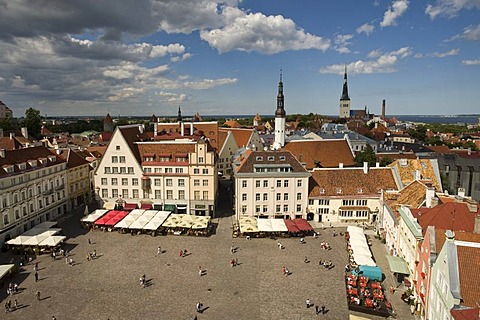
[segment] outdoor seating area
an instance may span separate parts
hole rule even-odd
[[[389,317],[392,313],[392,307],[390,303],[386,298],[384,293],[384,289],[380,281],[372,280],[363,275],[358,275],[347,273],[346,278],[347,297],[349,309],[354,311],[385,317]]]
[[[56,225],[56,222],[52,222],[48,221],[40,224],[18,236],[8,241],[7,240],[7,245],[13,248],[14,251],[22,252],[26,250],[39,254],[49,252],[59,245],[65,240],[65,236],[57,235],[61,232],[61,228],[51,228]]]
[[[119,210],[97,210],[85,217],[81,219],[82,225],[88,229],[99,229],[103,231],[118,231],[121,233],[130,233],[131,235],[142,234],[149,234],[153,236],[170,234],[177,235],[209,236],[211,230],[210,217],[206,216],[196,216],[184,214],[175,214],[168,211],[137,209],[132,209],[131,211]]]
[[[351,268],[353,269],[360,265],[373,266],[377,266],[373,259],[371,251],[365,235],[363,229],[359,227],[353,226],[347,226],[347,232],[345,236],[347,241],[347,248],[349,255],[349,259]]]
[[[312,226],[304,219],[296,219],[292,220],[288,219],[266,219],[254,217],[240,217],[238,224],[234,229],[233,237],[237,237],[239,235],[247,237],[256,237],[258,238],[275,236],[282,237],[289,237],[294,236],[303,237],[307,235],[313,234],[314,230]]]

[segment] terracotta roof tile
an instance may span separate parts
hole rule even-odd
[[[447,153],[451,153],[451,151],[448,146],[440,145],[442,146],[429,146],[429,150],[430,149],[436,153],[443,154]]]
[[[222,128],[218,130],[220,131],[218,132],[222,131],[224,132],[229,131],[232,133],[239,148],[246,147],[248,144],[252,135],[253,131],[253,129],[248,129],[244,128],[240,129],[230,128]]]
[[[445,204],[441,204],[429,209],[423,209],[419,218],[418,217],[418,222],[424,231],[429,226],[435,226],[436,228],[457,231],[473,232],[475,224],[475,217],[478,211],[478,207],[476,212],[471,212],[466,203],[447,203]]]
[[[22,147],[22,144],[18,142],[18,140],[14,138],[6,137],[0,137],[0,149],[11,150],[17,149]]]
[[[477,320],[479,319],[480,309],[479,307],[474,307],[470,308],[451,309],[450,312],[454,320]]]
[[[188,153],[195,151],[195,143],[162,143],[151,143],[139,144],[137,145],[140,155],[141,159],[140,163],[142,163],[144,156],[149,155],[155,154],[154,161],[159,161],[160,158],[169,155],[172,160],[170,162],[175,162],[175,156],[183,156]]]
[[[14,173],[7,173],[2,167],[0,170],[0,177],[3,177],[16,174],[20,172],[28,171],[32,169],[28,162],[30,160],[37,160],[41,158],[47,158],[51,156],[55,156],[56,158],[55,162],[48,160],[46,164],[42,164],[38,162],[36,167],[48,167],[66,162],[63,159],[45,147],[41,146],[33,147],[12,150],[5,150],[5,157],[0,157],[0,167],[14,165]],[[18,168],[17,164],[21,163],[26,163],[26,169],[22,170]]]
[[[219,128],[218,133],[218,140],[219,152],[224,145],[227,137],[228,131],[223,129],[222,129]]]
[[[229,127],[232,128],[241,128],[241,125],[235,120],[229,120],[225,122],[224,125]]]
[[[306,163],[306,169],[310,170],[319,166],[325,168],[331,168],[338,167],[341,162],[345,167],[354,166],[356,165],[352,152],[346,140],[338,140],[330,139],[328,140],[311,140],[291,141],[285,145],[285,147],[281,149],[290,151],[301,163]]]
[[[211,147],[218,151],[221,146],[218,141],[219,140],[218,133],[218,124],[215,120],[215,122],[193,122],[194,132],[195,135],[201,135],[205,136],[208,140]],[[163,130],[170,130],[173,132],[180,132],[180,126],[178,122],[173,123],[157,123],[157,132],[161,132]],[[185,130],[189,132],[190,136],[193,134],[188,131],[190,131],[190,122],[185,122]]]
[[[460,286],[460,291],[463,302],[462,305],[473,307],[478,307],[478,303],[480,302],[480,275],[479,271],[480,267],[480,248],[476,248],[474,247],[457,245],[458,264],[459,268]]]
[[[370,168],[365,175],[363,168],[346,168],[340,169],[313,169],[309,185],[310,186],[309,197],[328,196],[337,196],[354,195],[358,196],[367,195],[380,195],[380,190],[385,190],[390,189],[397,190],[398,188],[394,178],[393,170],[389,168]],[[339,195],[338,190],[342,190]]]
[[[426,193],[427,187],[426,185],[419,181],[415,180],[400,190],[399,195],[396,199],[389,203],[391,208],[396,211],[400,205],[404,205],[414,209],[420,207],[424,202],[426,197]]]
[[[442,191],[440,180],[439,182],[439,177],[436,176],[435,170],[432,163],[429,159],[399,159],[388,166],[392,167],[396,167],[399,173],[401,179],[404,185],[406,185],[415,180],[415,176],[416,170],[420,170],[421,179],[428,179],[432,181],[433,185],[437,191]],[[402,165],[402,161],[406,161],[406,165]]]

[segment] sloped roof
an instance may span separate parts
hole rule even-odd
[[[148,141],[149,139],[147,135],[139,130],[139,126],[135,125],[133,126],[121,126],[117,127],[118,129],[121,133],[128,145],[134,156],[135,156],[139,163],[141,163],[141,158],[138,149],[134,143],[135,142],[143,141],[144,140]]]
[[[142,163],[144,156],[148,155],[151,156],[152,154],[155,155],[155,161],[159,161],[160,155],[164,156],[169,154],[172,158],[172,161],[175,161],[175,156],[180,154],[184,155],[195,151],[195,143],[148,143],[144,144],[139,144],[137,145],[141,158],[140,163]]]
[[[465,203],[445,203],[429,209],[422,209],[418,221],[424,230],[429,226],[435,226],[436,228],[457,231],[473,232],[475,224],[475,217],[477,213],[480,213],[477,206],[477,212],[471,212]]]
[[[16,137],[11,138],[9,137],[0,137],[0,149],[11,150],[17,149],[22,147],[22,145],[16,138]]]
[[[215,122],[193,122],[194,132],[189,135],[202,135],[206,137],[211,147],[217,150],[222,146],[219,142],[218,131],[219,130],[218,126],[218,122],[214,121]],[[180,132],[180,125],[178,121],[174,123],[156,123],[157,128],[157,132],[161,132],[163,130],[170,130],[174,132]],[[185,131],[189,130],[191,122],[185,122]]]
[[[433,185],[438,192],[442,190],[441,184],[437,176],[436,169],[438,170],[438,166],[437,164],[435,169],[433,165],[438,163],[428,159],[399,159],[389,165],[391,167],[395,167],[399,174],[401,180],[404,185],[406,185],[415,180],[415,176],[416,170],[420,170],[421,179],[423,180],[427,179],[432,181]],[[402,160],[406,162],[406,165],[401,165]]]
[[[109,113],[108,113],[105,118],[103,122],[106,123],[113,123],[113,121]]]
[[[451,153],[451,151],[448,146],[442,145],[440,146],[428,146],[430,147],[428,148],[436,153],[442,154]]]
[[[251,151],[242,162],[237,171],[239,173],[254,173],[254,165],[290,165],[293,170],[292,172],[307,172],[304,168],[292,154],[288,151]],[[286,160],[280,160],[284,158]]]
[[[422,205],[425,200],[426,196],[426,191],[428,187],[420,181],[415,180],[408,185],[401,189],[396,199],[391,199],[387,201],[389,205],[393,210],[397,210],[400,205],[404,205],[409,207],[413,209],[418,208]]]
[[[480,307],[464,308],[461,307],[460,309],[451,309],[450,312],[454,320],[478,320],[478,317],[480,313]]]
[[[74,151],[70,149],[60,149],[57,154],[64,160],[67,162],[67,168],[69,169],[88,164],[90,163],[87,161],[81,156]]]
[[[219,152],[222,149],[224,145],[227,138],[228,132],[227,130],[223,130],[219,128],[218,133],[218,140]]]
[[[221,131],[229,131],[232,133],[239,148],[246,147],[248,144],[253,133],[253,129],[241,128],[243,129],[237,128],[239,129],[229,128],[223,128],[218,130]]]
[[[292,141],[288,142],[282,150],[290,151],[298,160],[300,162],[306,164],[306,169],[309,170],[318,167],[316,162],[318,162],[320,167],[327,168],[331,168],[338,167],[340,162],[347,167],[356,165],[353,155],[347,141],[345,140],[336,140],[332,139],[330,140],[310,140]]]
[[[392,168],[370,168],[365,175],[363,168],[338,168],[334,169],[313,169],[309,185],[310,186],[309,197],[328,196],[342,196],[355,195],[359,196],[366,195],[380,195],[380,191],[390,189],[397,190],[398,188],[393,172]],[[323,194],[320,190],[323,189]]]
[[[225,122],[224,125],[229,127],[232,128],[239,128],[242,126],[235,120],[229,120]]]
[[[36,160],[40,158],[47,158],[46,164],[42,164],[38,161],[36,168],[48,167],[66,162],[61,158],[56,155],[56,154],[45,147],[41,146],[33,147],[12,150],[5,150],[5,157],[0,157],[0,167],[7,165],[14,165],[14,173],[8,173],[4,170],[0,168],[0,177],[3,177],[16,174],[21,172],[28,171],[33,169],[28,162],[30,160]],[[22,163],[26,163],[26,169],[22,170],[16,165]],[[48,159],[49,156],[55,156],[56,158],[54,162]]]
[[[458,262],[460,282],[460,291],[463,301],[462,305],[473,307],[477,307],[480,300],[480,283],[480,247],[457,245]]]

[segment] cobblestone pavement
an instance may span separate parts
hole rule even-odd
[[[333,229],[321,230],[319,239],[306,238],[306,244],[301,244],[298,238],[277,239],[286,247],[282,250],[278,249],[276,240],[266,238],[247,240],[243,238],[231,239],[232,217],[213,219],[218,225],[216,234],[208,238],[180,236],[152,237],[148,235],[128,235],[115,232],[88,231],[81,229],[78,215],[62,221],[61,225],[68,238],[66,245],[76,263],[72,266],[66,264],[64,258],[53,261],[47,256],[39,256],[39,282],[34,282],[33,266],[27,266],[12,280],[19,284],[21,291],[10,298],[17,299],[20,306],[18,310],[2,314],[2,319],[51,319],[54,315],[58,320],[71,319],[191,319],[195,316],[195,305],[199,301],[208,308],[201,314],[197,314],[199,319],[348,319],[348,314],[343,277],[344,266],[347,260],[344,237],[332,237]],[[317,305],[325,304],[328,311],[324,316],[316,316],[313,308],[306,309],[305,302],[307,298]],[[329,271],[317,264],[319,259],[331,260],[336,267]],[[320,243],[325,240],[329,242],[333,249],[329,251],[321,250]],[[95,249],[99,258],[87,262],[86,255]],[[147,286],[143,289],[138,279],[146,274]],[[229,260],[236,257],[240,265],[230,268]],[[291,271],[291,275],[285,276],[280,273],[283,265]],[[181,249],[187,249],[191,254],[185,257],[178,257]],[[229,253],[232,242],[239,249],[233,254]],[[0,297],[3,304],[9,299],[4,293]],[[205,275],[198,276],[199,265],[205,271]],[[41,301],[37,301],[35,295],[37,291],[41,291]],[[156,255],[158,246],[162,247],[163,252],[160,256]],[[2,254],[2,262],[8,259],[8,254]],[[305,263],[305,256],[311,262]],[[5,284],[1,290],[6,291]]]

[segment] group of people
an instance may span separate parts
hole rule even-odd
[[[319,264],[320,266],[324,266],[325,268],[329,270],[333,268],[334,266],[331,260],[319,260]]]
[[[322,304],[322,306],[316,305],[315,306],[315,311],[316,315],[323,314],[325,314],[327,311],[325,305]],[[315,305],[309,300],[311,299],[306,299],[306,301],[305,301],[307,309]]]
[[[190,253],[186,250],[188,249],[183,249],[185,250],[180,250],[179,256],[182,257],[184,257],[188,255]]]
[[[86,257],[88,262],[89,261],[90,261],[97,258],[97,255],[96,250],[93,250],[93,252],[89,252]]]
[[[13,293],[18,293],[18,284],[16,283],[9,283],[9,285],[7,289],[7,295],[9,296],[15,294]]]
[[[12,300],[9,299],[6,303],[5,301],[5,313],[9,312],[14,311],[18,308],[18,302],[16,298],[12,304]]]
[[[331,250],[331,247],[329,243],[324,241],[324,242],[321,243],[321,248],[325,250]]]

